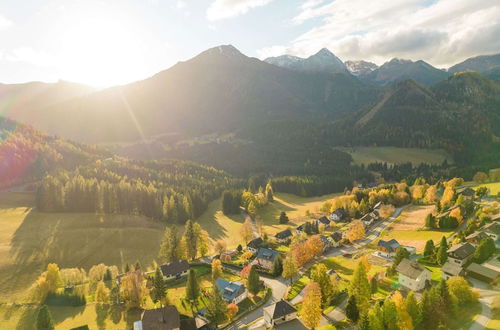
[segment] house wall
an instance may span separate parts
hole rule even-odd
[[[454,258],[450,256],[448,257],[448,261],[449,261],[455,264],[462,266],[467,263],[468,260],[471,259],[472,255],[462,260]]]
[[[412,279],[400,273],[399,272],[398,280],[399,284],[414,291],[419,291],[425,288],[426,281],[430,280],[430,272],[423,272],[416,280]]]
[[[272,269],[273,262],[272,262],[268,260],[262,259],[257,259],[259,266],[265,269],[269,269],[268,270]]]
[[[279,318],[274,320],[274,324],[278,325],[295,319],[297,318],[297,314],[296,312],[294,313],[286,315],[284,318]]]
[[[234,304],[238,304],[242,301],[247,298],[248,294],[248,291],[246,290],[245,289],[244,293],[234,299],[233,302]]]
[[[188,272],[186,271],[185,271],[181,273],[180,274],[176,274],[168,276],[163,276],[165,280],[169,280],[176,279],[178,275],[180,275],[180,277],[186,276]]]

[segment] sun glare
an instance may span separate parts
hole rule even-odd
[[[124,22],[110,15],[92,16],[82,15],[69,23],[62,35],[60,61],[61,76],[68,80],[89,84],[94,86],[103,87],[129,82],[140,78],[144,70],[144,56],[145,47],[141,44],[144,39],[136,29],[132,28]]]

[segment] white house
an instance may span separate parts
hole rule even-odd
[[[163,276],[166,280],[174,279],[178,279],[182,277],[187,275],[189,269],[189,265],[187,261],[185,260],[179,260],[181,261],[174,262],[160,266],[160,269]]]
[[[274,304],[264,308],[263,314],[266,326],[270,328],[276,325],[282,324],[282,323],[293,320],[297,318],[297,310],[291,304],[284,300],[280,300],[280,301]]]
[[[221,292],[223,299],[229,303],[238,304],[242,301],[248,297],[248,291],[245,287],[242,282],[230,282],[222,278],[218,278],[216,281],[217,286]]]
[[[431,272],[426,268],[422,265],[416,262],[412,261],[408,259],[403,259],[400,263],[396,268],[396,270],[398,273],[398,280],[399,284],[411,290],[415,291],[419,291],[425,288],[426,284],[430,281],[431,276]]]

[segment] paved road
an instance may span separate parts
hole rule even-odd
[[[500,293],[495,290],[491,290],[487,289],[487,285],[484,283],[474,279],[468,277],[468,280],[472,283],[473,287],[477,289],[479,292],[480,297],[479,300],[482,309],[481,314],[477,316],[470,328],[470,330],[483,330],[491,319],[492,315],[491,308],[490,308],[494,297]]]
[[[344,247],[334,248],[329,251],[321,257],[319,259],[321,260],[337,256],[348,254],[352,254],[356,252],[361,248],[370,243],[380,236],[381,232],[395,220],[407,206],[402,206],[404,207],[397,208],[391,217],[385,221],[381,222],[369,231],[369,235],[365,238],[354,242],[352,246]],[[290,302],[294,305],[301,302],[303,298],[304,294],[304,289]],[[318,262],[318,260],[315,260],[307,265],[301,273],[303,273],[308,269]]]

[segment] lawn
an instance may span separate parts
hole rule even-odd
[[[354,164],[366,164],[376,162],[386,162],[390,164],[410,162],[416,165],[422,163],[441,164],[446,158],[449,164],[453,162],[452,157],[443,150],[437,149],[402,148],[394,147],[355,147],[353,148],[342,148],[340,149],[349,153],[350,153],[354,160]]]
[[[101,263],[120,266],[124,264],[139,261],[145,266],[150,264],[157,256],[164,225],[143,217],[123,215],[104,215],[73,213],[40,213],[33,209],[33,195],[26,193],[1,194],[0,201],[0,278],[0,302],[20,301],[26,296],[27,290],[49,263],[54,262],[63,268],[76,267],[84,268],[88,271],[91,266]]]
[[[487,187],[489,190],[489,195],[493,196],[497,196],[497,195],[500,191],[500,182],[494,182],[490,183],[487,183],[474,186],[473,188],[476,189],[479,187]]]

